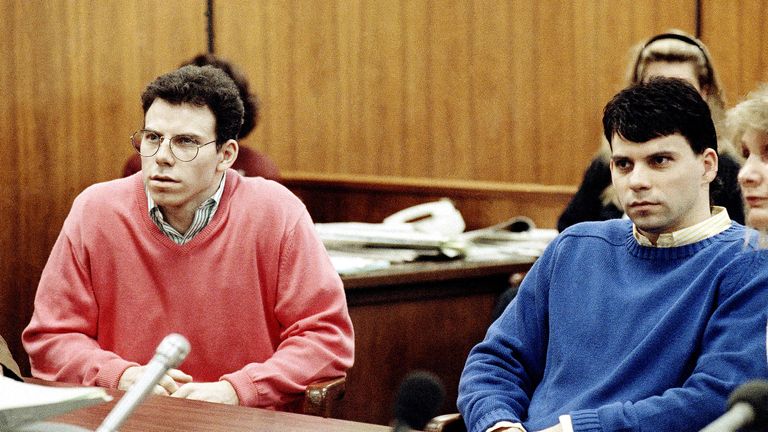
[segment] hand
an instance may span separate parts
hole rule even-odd
[[[170,395],[179,389],[181,385],[191,382],[193,377],[177,369],[169,369],[154,388],[152,392],[158,395]],[[123,390],[127,390],[133,386],[141,377],[148,366],[133,366],[126,369],[121,376],[118,385],[118,389]]]
[[[545,429],[544,429],[539,432],[562,432],[562,427],[560,423],[555,424],[555,425]]]
[[[234,405],[239,405],[239,399],[236,392],[231,384],[227,380],[222,380],[217,382],[201,383],[188,383],[181,386],[178,390],[171,394],[172,397],[182,398]]]

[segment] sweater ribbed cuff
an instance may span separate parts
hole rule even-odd
[[[602,432],[602,427],[596,410],[581,410],[581,411],[570,412],[572,426],[574,432]]]
[[[228,381],[233,387],[239,399],[239,405],[251,407],[260,407],[260,399],[258,389],[256,384],[254,384],[246,372],[241,370],[223,376],[219,379]]]
[[[133,366],[139,366],[139,363],[132,362],[119,358],[115,358],[108,361],[101,366],[95,380],[95,385],[99,387],[111,388],[118,389],[119,380],[126,369]]]

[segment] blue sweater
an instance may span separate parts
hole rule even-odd
[[[471,351],[460,381],[458,406],[471,432],[483,432],[500,420],[521,421],[529,432],[558,424],[558,415],[571,414],[575,431],[697,431],[723,413],[729,392],[747,380],[768,377],[766,354],[766,312],[768,308],[768,252],[745,244],[745,228],[735,223],[724,232],[700,242],[676,248],[641,247],[633,237],[631,222],[625,219],[577,224],[556,238],[527,275],[515,300],[489,329],[484,340]]]

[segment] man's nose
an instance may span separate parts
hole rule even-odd
[[[159,163],[167,163],[172,164],[175,159],[172,152],[170,139],[163,137],[156,154],[155,155],[155,160]]]
[[[641,164],[637,164],[629,175],[628,184],[633,189],[640,189],[649,188],[651,184],[650,181],[652,174],[649,169]]]

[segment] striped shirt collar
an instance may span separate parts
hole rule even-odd
[[[224,190],[226,172],[222,177],[220,184],[214,195],[207,199],[196,209],[192,223],[184,234],[180,233],[166,221],[159,206],[156,205],[148,192],[146,193],[148,204],[149,216],[162,233],[168,237],[178,245],[182,245],[188,242],[204,228],[209,224],[216,212]]]
[[[655,246],[650,240],[638,231],[636,226],[633,223],[633,234],[638,243],[643,246],[665,248],[677,247],[695,243],[702,240],[712,237],[728,229],[731,225],[731,221],[725,208],[717,206],[712,206],[712,216],[701,222],[692,226],[670,233],[666,233],[660,234]]]

